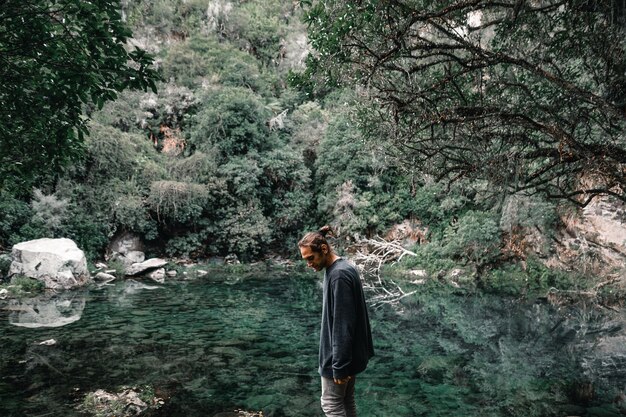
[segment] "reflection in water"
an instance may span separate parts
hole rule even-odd
[[[267,417],[320,417],[319,378],[316,371],[320,307],[319,276],[279,275],[273,272],[262,277],[209,276],[193,281],[169,281],[162,285],[148,285],[135,281],[122,281],[81,293],[68,293],[50,304],[11,307],[39,312],[49,308],[68,318],[74,302],[82,314],[81,320],[62,327],[33,329],[9,325],[6,316],[19,313],[0,309],[0,417],[50,416],[83,417],[76,409],[86,393],[101,389],[115,393],[126,387],[151,387],[167,403],[145,417],[211,417],[237,409],[262,410]],[[626,403],[621,399],[626,388],[626,330],[624,313],[569,306],[554,306],[542,301],[529,302],[475,293],[458,294],[435,283],[419,287],[419,292],[403,300],[401,312],[388,306],[370,310],[376,354],[367,370],[359,378],[357,397],[360,417],[562,417],[568,415],[586,417],[623,417],[626,413]],[[39,343],[52,338],[58,343],[48,346]]]
[[[11,300],[8,307],[11,312],[9,315],[9,323],[15,326],[31,328],[52,327],[61,327],[80,320],[83,311],[86,303],[86,296],[85,292],[68,292],[59,293],[49,293],[33,298],[18,300]]]
[[[127,308],[132,308],[134,301],[137,299],[136,294],[146,291],[150,291],[165,288],[161,286],[147,284],[131,279],[125,280],[121,285],[112,286],[113,288],[109,294],[109,299],[118,305]]]

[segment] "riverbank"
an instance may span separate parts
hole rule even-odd
[[[524,299],[544,299],[557,304],[587,303],[592,302],[609,309],[620,309],[626,301],[626,278],[616,274],[599,277],[581,273],[548,268],[537,259],[530,258],[522,263],[501,265],[497,268],[483,270],[480,275],[474,265],[460,266],[449,260],[407,257],[403,261],[383,266],[373,274],[369,274],[366,265],[359,264],[366,286],[370,290],[374,305],[387,303],[394,304],[425,287],[441,286],[459,294],[482,293]],[[231,275],[243,279],[260,274],[275,275],[287,278],[292,274],[309,274],[313,277],[314,273],[308,270],[302,261],[276,256],[271,256],[262,261],[243,263],[235,259],[216,257],[199,261],[173,258],[164,260],[166,264],[164,268],[167,280],[190,280],[204,277]],[[16,277],[11,280],[0,281],[0,299],[29,297],[41,293],[44,289],[39,281],[25,277]],[[104,273],[111,279],[124,279],[127,266],[115,260],[107,263],[101,262],[90,263],[89,268],[93,278]],[[0,258],[6,268],[0,269],[0,278],[8,271],[7,254]],[[138,279],[150,280],[148,275]]]

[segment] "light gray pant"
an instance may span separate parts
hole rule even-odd
[[[332,379],[321,377],[322,392],[321,399],[321,407],[327,417],[357,417],[355,401],[354,395],[355,391],[355,376],[352,376],[350,380],[344,384],[335,384]]]

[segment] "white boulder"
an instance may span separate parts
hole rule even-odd
[[[90,278],[85,255],[72,240],[64,238],[57,239],[44,238],[15,244],[12,249],[12,261],[9,272],[9,276],[22,275],[42,281],[47,289],[68,289],[81,286],[89,282]]]

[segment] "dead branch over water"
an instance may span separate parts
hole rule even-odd
[[[393,280],[382,281],[381,270],[384,265],[392,265],[398,262],[405,256],[417,256],[415,252],[410,251],[402,246],[400,240],[394,240],[388,241],[378,236],[371,239],[363,239],[354,245],[356,252],[353,258],[361,273],[364,278],[364,288],[370,290],[374,295],[370,297],[371,305],[375,308],[379,307],[385,304],[396,304],[402,299],[415,293],[416,291],[406,292]]]

